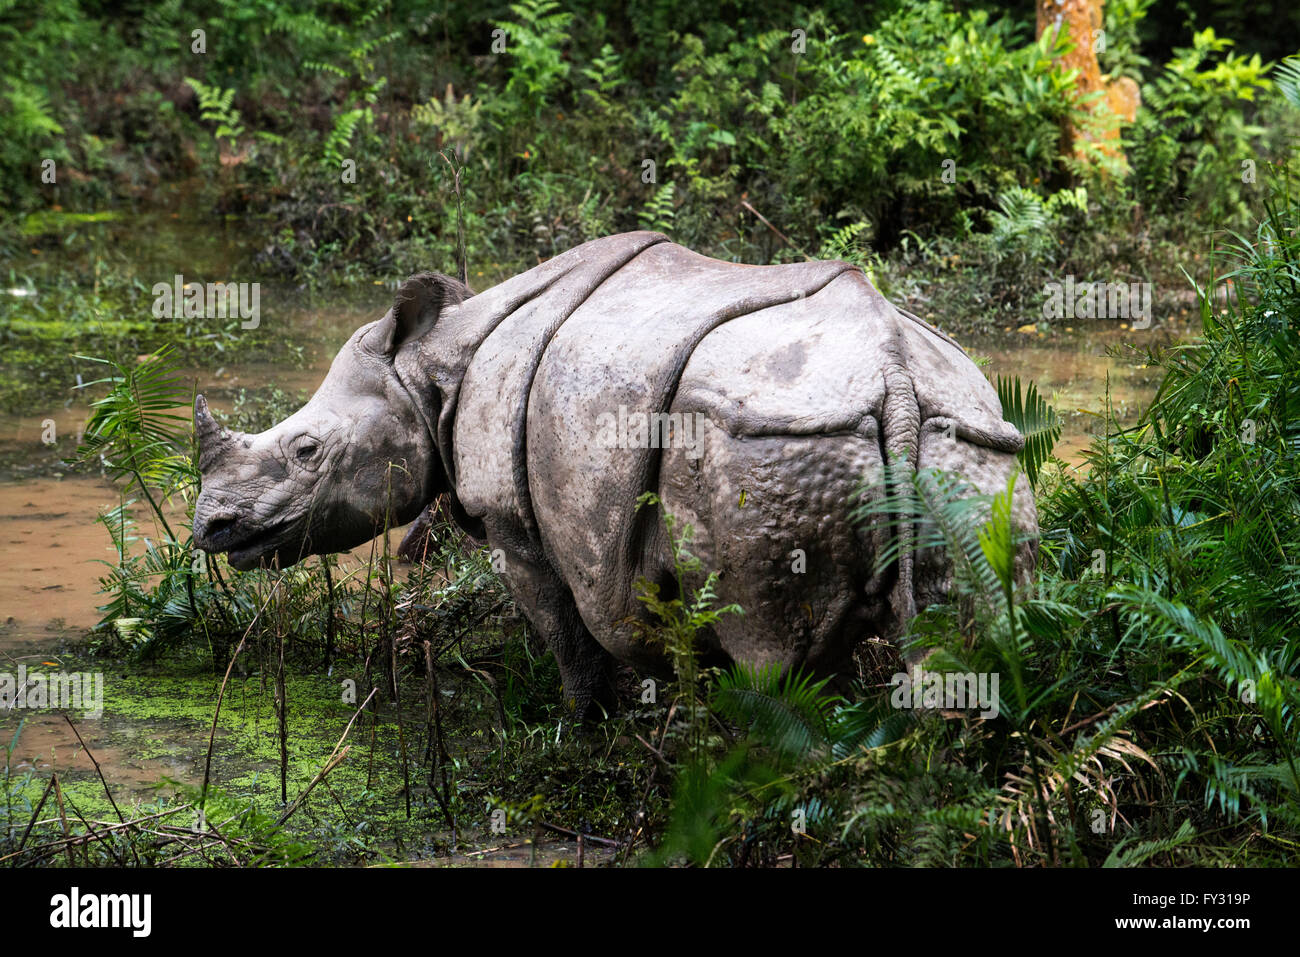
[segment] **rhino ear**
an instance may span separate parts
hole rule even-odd
[[[433,328],[444,306],[458,303],[470,297],[472,293],[467,286],[452,278],[438,273],[420,273],[409,278],[400,285],[395,297],[393,307],[367,336],[367,347],[380,355],[392,356],[404,345],[423,336]]]

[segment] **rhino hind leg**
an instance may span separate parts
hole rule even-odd
[[[921,431],[919,459],[919,467],[941,469],[958,476],[980,493],[991,496],[1004,492],[1011,474],[1020,468],[1015,452],[991,447],[964,439],[948,426],[948,420],[935,418],[928,421]],[[1037,563],[1037,515],[1031,488],[1025,475],[1017,478],[1014,494],[1012,516],[1016,528],[1023,537],[1017,549],[1016,573],[1019,583],[1026,586],[1032,581]],[[953,565],[951,557],[939,550],[929,549],[918,553],[915,560],[914,589],[916,607],[921,610],[930,604],[950,602],[953,583]]]
[[[580,721],[592,720],[612,711],[617,703],[613,685],[614,659],[592,636],[583,622],[570,590],[544,560],[532,560],[512,549],[503,549],[502,576],[528,621],[539,633],[557,661],[563,683],[565,700]],[[498,543],[491,542],[493,548],[500,547]]]
[[[862,479],[878,480],[884,471],[876,421],[868,420],[854,434],[734,436],[719,428],[709,431],[704,456],[694,464],[679,450],[666,451],[660,491],[666,508],[696,530],[692,551],[718,576],[716,605],[739,603],[744,614],[724,616],[713,628],[713,638],[730,659],[752,666],[802,667],[824,676],[850,673],[853,649],[866,638],[888,635],[893,625],[888,596],[895,572],[876,573],[874,556],[883,544],[881,528],[855,522],[852,517]]]

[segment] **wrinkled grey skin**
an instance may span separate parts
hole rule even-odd
[[[288,565],[304,556],[354,548],[384,527],[413,520],[438,494],[448,493],[455,520],[504,558],[503,575],[516,600],[558,659],[567,696],[581,715],[609,702],[613,660],[660,672],[663,654],[646,640],[635,583],[643,575],[670,596],[675,587],[670,546],[656,510],[634,508],[639,493],[655,490],[668,511],[695,527],[694,553],[718,575],[718,603],[740,603],[744,616],[725,616],[704,640],[705,658],[847,672],[853,648],[865,637],[897,635],[919,608],[945,599],[953,578],[947,557],[925,550],[877,570],[876,557],[895,533],[883,524],[851,521],[860,482],[881,483],[886,461],[955,471],[984,494],[1004,491],[1023,440],[1004,420],[993,388],[955,343],[927,324],[890,306],[854,267],[833,261],[757,267],[709,260],[646,231],[591,241],[477,296],[447,276],[424,274],[404,282],[389,313],[354,334],[305,408],[256,437],[230,434],[217,426],[201,396],[196,405],[203,487],[195,512],[194,541],[206,551],[228,551],[233,566]],[[605,427],[623,406],[626,414],[669,411],[704,423],[698,436],[676,431],[666,449],[616,441]],[[1014,502],[1014,518],[1025,539],[1017,558],[1022,579],[1034,567],[1037,523],[1032,496],[1022,478]]]

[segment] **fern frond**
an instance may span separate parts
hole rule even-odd
[[[1300,57],[1291,56],[1286,58],[1273,71],[1272,80],[1287,102],[1294,107],[1300,110]]]
[[[729,719],[747,727],[753,737],[764,745],[788,756],[803,757],[825,749],[829,742],[832,712],[841,701],[838,696],[822,694],[828,679],[817,680],[797,670],[784,672],[777,664],[756,668],[738,664],[719,679],[713,702],[715,709]]]
[[[1025,439],[1025,444],[1018,457],[1032,485],[1036,485],[1042,465],[1046,462],[1061,434],[1063,424],[1056,412],[1040,395],[1034,382],[1030,381],[1023,393],[1019,376],[1011,379],[998,375],[996,389],[1002,409],[1003,418],[1017,428]]]
[[[1192,840],[1198,835],[1189,820],[1184,820],[1176,832],[1168,837],[1138,842],[1135,838],[1127,838],[1118,842],[1104,862],[1103,867],[1110,868],[1125,868],[1138,866],[1157,854],[1166,853]]]

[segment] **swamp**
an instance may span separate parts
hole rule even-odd
[[[1300,10],[1264,0],[1087,0],[1063,20],[1050,0],[598,3],[594,0],[88,3],[0,3],[0,595],[0,867],[623,867],[1290,867],[1300,843],[1300,304]],[[901,635],[863,634],[848,675],[705,661],[699,651],[723,614],[688,527],[649,499],[674,549],[676,589],[634,582],[647,636],[672,665],[664,676],[617,667],[614,706],[595,722],[573,716],[555,659],[508,589],[492,549],[460,528],[446,499],[435,500],[416,528],[385,520],[365,545],[280,568],[239,569],[194,545],[194,507],[202,485],[192,409],[201,392],[227,428],[254,434],[302,407],[356,329],[385,315],[406,278],[430,270],[464,277],[478,294],[594,238],[646,229],[719,261],[763,265],[843,260],[892,302],[951,335],[974,361],[1025,440],[1017,482],[1034,490],[1040,534],[1032,582],[1013,580],[1013,531],[1001,497],[963,494],[958,477],[922,471],[858,515],[866,523],[893,506],[917,517],[916,548],[945,550],[955,569],[949,601],[919,608]],[[947,707],[920,692],[924,676],[991,675],[996,707]]]

